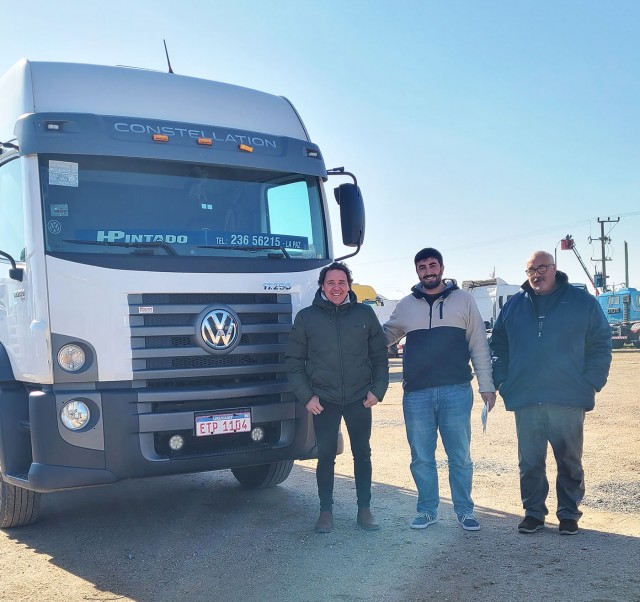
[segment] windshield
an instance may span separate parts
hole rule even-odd
[[[283,257],[291,259],[321,259],[327,256],[325,229],[318,181],[315,177],[269,171],[123,158],[91,156],[43,156],[39,157],[40,179],[43,201],[46,250],[52,253],[130,254],[220,257]]]

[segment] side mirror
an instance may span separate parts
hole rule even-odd
[[[21,282],[23,281],[24,274],[24,270],[21,268],[16,268],[18,267],[14,268],[9,269],[9,277],[14,280]]]
[[[21,282],[23,281],[24,274],[24,270],[22,268],[18,268],[15,261],[11,255],[0,250],[0,256],[4,257],[9,260],[12,266],[9,271],[9,277],[14,280]]]
[[[357,185],[349,183],[345,183],[334,189],[334,194],[337,202],[340,207],[340,213],[343,245],[350,247],[360,247],[364,241],[365,227],[365,215],[364,204],[360,189]]]

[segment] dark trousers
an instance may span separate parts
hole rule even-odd
[[[583,433],[585,410],[581,408],[549,404],[537,404],[515,410],[516,427],[517,431],[521,497],[526,516],[532,516],[542,521],[548,513],[545,501],[549,490],[549,485],[546,475],[546,461],[548,442],[551,446],[557,463],[556,491],[558,503],[557,518],[578,520],[582,515],[578,507],[584,496],[585,490],[582,462],[583,442]]]
[[[314,415],[313,419],[318,451],[318,458],[316,474],[321,511],[331,511],[333,502],[334,472],[340,422],[344,418],[349,435],[354,462],[354,471],[358,508],[366,508],[370,507],[372,473],[370,441],[372,421],[372,413],[370,408],[364,408],[362,401],[341,406],[320,400],[325,409],[318,415]]]

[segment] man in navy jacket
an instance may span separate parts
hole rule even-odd
[[[505,402],[506,409],[515,412],[518,446],[521,494],[525,515],[517,530],[522,533],[532,533],[543,528],[547,513],[546,500],[549,488],[545,470],[547,444],[551,444],[557,464],[557,513],[560,534],[576,534],[581,513],[578,507],[584,496],[584,473],[582,465],[583,433],[585,412],[594,409],[595,395],[606,383],[611,361],[611,331],[600,305],[590,294],[569,284],[567,274],[557,271],[552,254],[538,250],[528,259],[526,272],[528,279],[522,286],[522,290],[507,302],[498,317],[492,333],[491,344],[494,383]]]

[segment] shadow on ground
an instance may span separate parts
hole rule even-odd
[[[528,537],[515,532],[518,517],[488,508],[476,508],[483,527],[479,533],[467,533],[456,525],[449,502],[442,505],[440,522],[420,532],[407,528],[415,509],[415,492],[374,483],[374,511],[383,529],[372,534],[355,529],[355,491],[352,478],[336,478],[335,532],[316,536],[311,529],[318,509],[313,469],[297,465],[289,479],[276,489],[245,491],[225,472],[126,482],[111,487],[45,495],[40,522],[31,527],[6,531],[12,540],[29,548],[23,552],[48,555],[50,564],[95,585],[95,597],[83,595],[81,599],[112,600],[124,597],[141,602],[185,600],[278,601],[473,601],[640,600],[640,582],[637,572],[630,574],[615,559],[637,557],[639,539],[584,529],[577,537],[560,536],[553,526]],[[34,589],[34,599],[48,599],[47,584],[30,582],[30,575],[23,575],[23,587]],[[572,597],[571,591],[588,592],[587,596]]]

